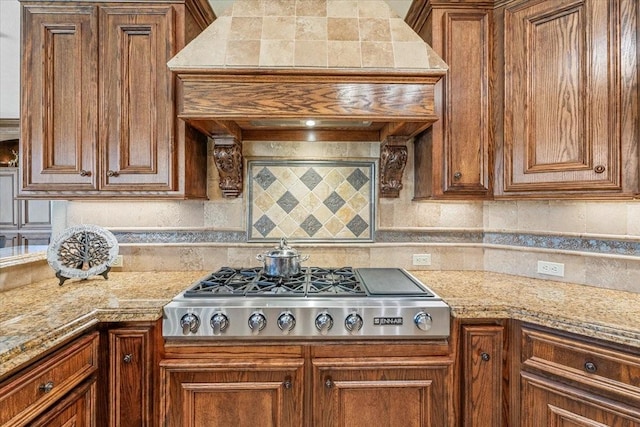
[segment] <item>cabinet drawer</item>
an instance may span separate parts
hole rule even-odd
[[[640,352],[628,352],[603,346],[596,343],[566,335],[558,335],[541,330],[522,327],[522,362],[524,370],[542,371],[553,375],[597,389],[608,395],[622,396],[626,399],[632,398],[640,402]]]
[[[96,370],[98,366],[98,333],[92,333],[75,341],[71,344],[24,371],[19,375],[0,385],[0,425],[7,426],[16,426],[23,425],[34,418],[50,405],[62,397],[79,384]]]

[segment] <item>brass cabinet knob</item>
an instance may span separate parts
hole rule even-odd
[[[584,369],[589,373],[594,373],[597,371],[597,367],[595,363],[588,361],[584,364]]]
[[[127,363],[131,363],[133,359],[133,355],[131,354],[126,354],[123,358],[123,362],[129,364]]]
[[[454,178],[454,180],[460,180],[462,176],[462,173],[458,171],[456,172],[455,172],[453,176]]]
[[[325,383],[325,387],[329,389],[333,387],[333,382],[331,378],[326,378]]]
[[[118,171],[108,170],[107,172],[107,176],[110,177],[117,177],[119,176],[119,172]]]
[[[87,177],[91,176],[91,171],[83,170],[80,171],[80,176],[85,177]]]
[[[598,165],[594,167],[594,171],[599,174],[604,172],[606,168],[605,167],[604,165]]]
[[[484,352],[482,352],[481,355],[481,359],[484,361],[488,361],[492,358],[491,357],[488,353]]]

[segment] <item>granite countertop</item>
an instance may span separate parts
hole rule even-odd
[[[22,366],[49,349],[90,328],[100,322],[111,321],[153,321],[162,317],[162,307],[176,295],[208,272],[199,271],[181,272],[110,272],[108,281],[99,276],[85,280],[70,280],[60,287],[56,277],[0,293],[0,378]],[[414,275],[441,296],[451,307],[453,316],[463,318],[514,318],[640,348],[640,294],[479,271],[414,271]]]

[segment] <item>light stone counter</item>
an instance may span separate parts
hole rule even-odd
[[[206,272],[189,271],[185,272],[110,272],[108,281],[99,276],[85,281],[71,280],[59,287],[55,277],[0,293],[0,378],[24,365],[32,359],[103,321],[152,321],[161,318],[162,307]],[[412,273],[442,297],[451,307],[454,316],[464,318],[514,318],[640,348],[640,294],[485,272],[465,271],[421,271]]]
[[[487,272],[469,271],[413,271],[414,275],[438,294],[451,306],[453,316],[463,318],[511,318],[632,346],[640,349],[640,294],[594,287]]]

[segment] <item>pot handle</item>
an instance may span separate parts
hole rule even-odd
[[[256,257],[257,260],[263,262],[264,262],[264,254],[257,254]]]
[[[276,248],[280,249],[290,249],[288,245],[287,246],[287,241],[286,237],[282,237],[280,240],[280,244],[279,247]]]

